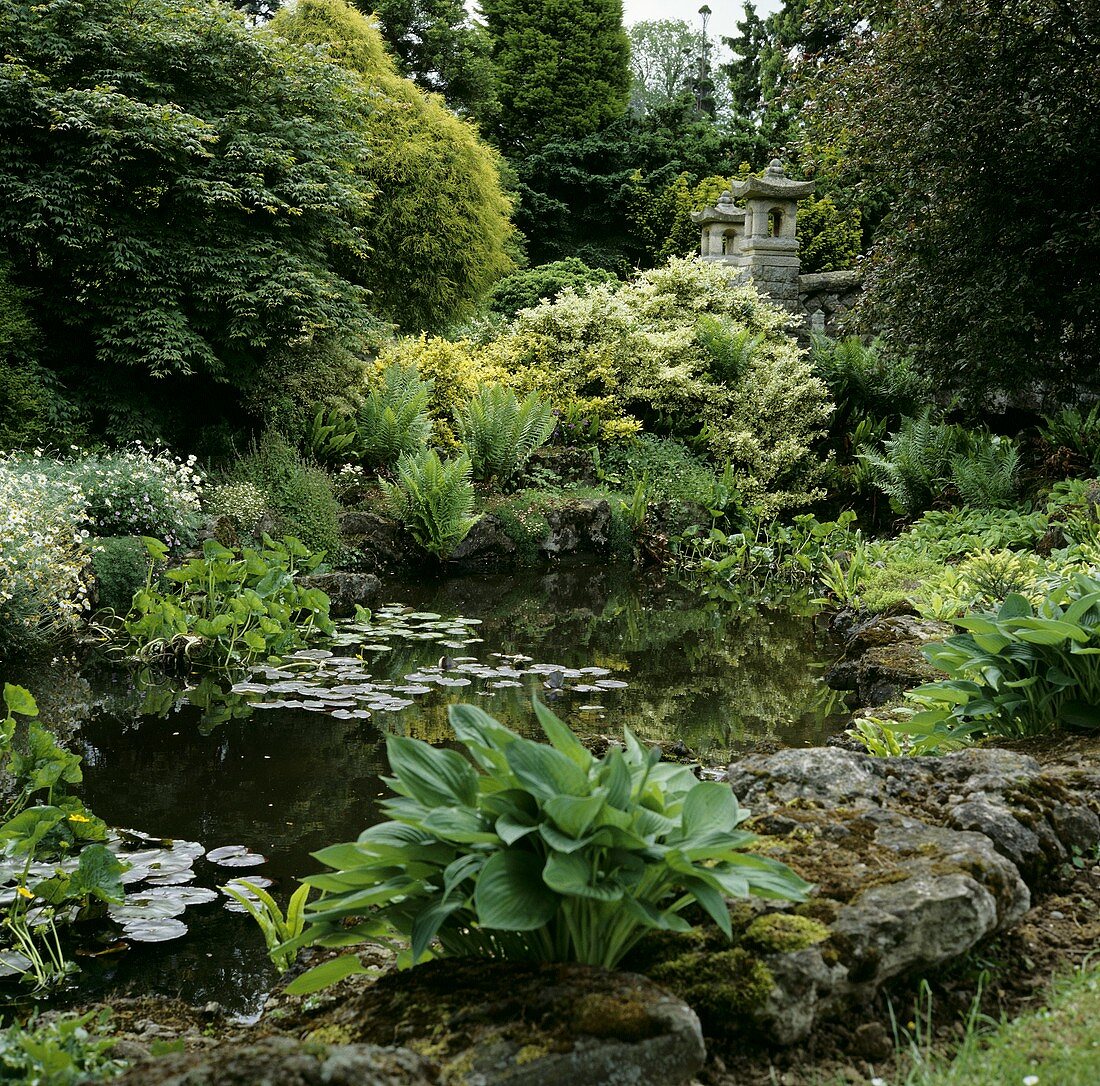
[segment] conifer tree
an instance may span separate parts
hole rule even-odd
[[[622,24],[623,0],[482,0],[480,5],[492,42],[492,55],[497,71],[499,110],[494,130],[500,146],[507,154],[519,153],[533,144],[582,139],[622,116],[627,107],[630,87],[629,42]]]

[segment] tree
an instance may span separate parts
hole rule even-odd
[[[495,96],[493,67],[490,57],[491,43],[484,26],[472,19],[461,0],[355,0],[357,6],[367,15],[375,14],[383,37],[397,61],[400,72],[426,91],[441,94],[451,108],[462,115],[476,120],[490,116]]]
[[[408,330],[433,329],[468,316],[490,285],[513,267],[509,252],[513,230],[509,219],[510,205],[501,188],[496,156],[469,124],[398,75],[375,26],[343,0],[299,0],[293,10],[283,9],[270,24],[271,31],[297,44],[325,45],[336,59],[354,73],[375,104],[362,129],[372,154],[359,160],[356,173],[375,193],[372,217],[363,230],[371,254],[356,267],[372,294],[373,309]]]
[[[584,139],[622,116],[629,102],[629,42],[622,26],[622,0],[486,0],[479,4],[492,42],[492,58],[497,70],[499,111],[493,130],[500,148],[511,155],[535,145],[544,146],[547,142]]]
[[[817,129],[865,193],[888,197],[892,206],[875,245],[863,310],[868,320],[885,325],[894,344],[915,347],[920,363],[947,382],[977,388],[1027,388],[1098,384],[1097,353],[1100,340],[1100,287],[1094,269],[1100,265],[1100,80],[1096,63],[1100,50],[1100,9],[1094,4],[1069,4],[1056,0],[979,0],[961,7],[924,0],[892,0],[879,6],[873,25],[853,31],[834,52],[814,108]]]
[[[698,67],[699,35],[685,20],[637,21],[630,26],[631,104],[636,113],[645,113],[655,106],[665,106],[689,91]]]
[[[8,258],[12,283],[23,293],[38,333],[40,360],[96,415],[98,424],[121,436],[165,432],[172,424],[194,435],[196,418],[210,425],[239,413],[242,390],[261,382],[269,353],[364,335],[373,327],[361,278],[370,192],[366,180],[346,167],[373,154],[363,134],[372,102],[359,80],[321,56],[296,50],[274,35],[252,31],[242,16],[214,0],[179,5],[168,0],[62,0],[40,5],[0,0],[0,260]]]

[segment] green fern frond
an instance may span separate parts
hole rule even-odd
[[[470,460],[464,454],[453,460],[442,460],[434,450],[422,450],[415,455],[405,454],[398,461],[396,483],[380,479],[387,511],[407,528],[415,540],[427,551],[445,560],[466,536],[478,519],[473,516],[474,500]]]
[[[422,379],[414,366],[392,365],[385,369],[381,384],[370,391],[359,411],[357,422],[359,456],[364,462],[376,466],[391,465],[401,457],[426,448],[432,432],[432,424],[427,410],[433,383]]]
[[[456,432],[469,457],[474,477],[480,479],[494,478],[503,484],[513,478],[530,458],[534,451],[549,440],[554,428],[555,420],[549,402],[533,391],[521,403],[512,388],[501,385],[485,385],[465,405],[455,410]]]

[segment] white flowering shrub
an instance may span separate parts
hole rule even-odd
[[[74,487],[84,495],[86,526],[92,535],[101,537],[134,536],[151,536],[163,541],[173,548],[194,544],[201,521],[202,479],[195,466],[196,457],[179,458],[164,450],[149,450],[138,444],[115,451],[92,453],[73,448],[67,457],[57,458],[41,451],[15,454],[8,461],[13,471],[43,476]]]
[[[206,503],[207,512],[212,516],[229,518],[239,531],[253,531],[268,510],[270,500],[267,490],[248,482],[221,484],[213,488]]]
[[[26,463],[13,464],[14,458],[0,455],[0,650],[48,642],[74,630],[88,605],[89,558],[85,497],[76,484],[26,469]]]

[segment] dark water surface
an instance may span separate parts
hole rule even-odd
[[[72,746],[85,757],[84,801],[110,824],[200,842],[208,849],[240,843],[268,857],[264,865],[236,871],[197,861],[198,884],[212,887],[253,873],[274,880],[273,895],[284,904],[297,878],[316,869],[308,853],[332,842],[353,839],[377,818],[385,766],[384,735],[389,730],[438,742],[448,742],[447,705],[472,700],[512,727],[531,732],[530,697],[537,691],[580,733],[615,735],[626,723],[646,740],[670,745],[678,742],[709,763],[761,745],[816,745],[837,729],[839,702],[820,677],[830,653],[809,610],[794,603],[782,609],[705,599],[682,588],[648,581],[628,572],[577,568],[536,576],[471,576],[428,585],[386,584],[385,596],[423,613],[482,620],[468,629],[480,641],[442,649],[438,640],[392,638],[388,652],[346,646],[336,653],[362,656],[362,667],[380,680],[407,685],[406,675],[428,675],[428,692],[409,696],[411,706],[353,719],[299,708],[253,709],[247,694],[221,698],[210,684],[188,694],[180,683],[115,676],[74,690],[41,689],[42,718],[82,717]],[[83,963],[83,996],[92,990],[177,995],[191,1002],[218,1001],[235,1013],[254,1013],[275,976],[253,920],[227,911],[219,903],[188,908],[186,937]],[[516,670],[551,664],[567,669],[596,668],[625,687],[587,690],[548,689],[548,672],[523,673],[513,687],[476,674],[469,685],[437,687],[431,680],[441,653],[500,667],[500,654],[531,657]]]

